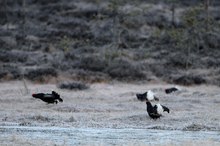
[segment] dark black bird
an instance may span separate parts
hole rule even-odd
[[[165,111],[169,113],[170,110],[166,107],[160,104],[159,103],[153,106],[152,105],[148,100],[146,100],[147,110],[148,114],[151,118],[156,119],[161,117],[163,112]]]
[[[48,94],[42,93],[32,94],[33,97],[36,98],[40,99],[45,102],[49,104],[53,104],[56,103],[57,104],[59,100],[59,102],[63,102],[63,99],[61,99],[59,94],[54,91],[52,91],[52,94],[46,93]]]
[[[180,90],[180,89],[176,87],[171,87],[173,88],[169,88],[165,89],[165,93],[168,94],[169,94],[176,91]]]
[[[150,101],[154,100],[159,101],[159,100],[156,96],[155,98],[155,93],[152,91],[150,90],[142,94],[136,94],[138,100],[142,101],[146,101],[146,100]]]

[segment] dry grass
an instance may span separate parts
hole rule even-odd
[[[102,83],[96,84],[91,84],[90,89],[73,91],[60,89],[54,84],[37,84],[27,83],[30,93],[42,92],[49,93],[53,90],[58,92],[65,102],[52,105],[48,105],[40,100],[32,98],[30,94],[25,95],[20,93],[20,90],[23,89],[23,83],[19,81],[15,82],[10,82],[0,83],[0,126],[16,124],[22,126],[39,126],[41,127],[48,126],[86,128],[141,128],[169,130],[185,130],[196,131],[203,130],[207,131],[220,129],[219,120],[220,122],[220,115],[215,112],[220,111],[219,102],[219,87],[213,86],[205,86],[183,87],[181,92],[177,92],[169,95],[165,95],[164,89],[173,85],[163,84],[165,83],[137,84],[113,83],[109,84]],[[166,114],[160,119],[155,121],[150,119],[147,115],[146,110],[146,105],[140,102],[136,99],[135,94],[144,92],[149,89],[155,91],[160,99],[161,104],[165,105],[171,109],[170,114]],[[0,145],[45,145],[47,144],[22,138],[24,137],[15,136],[14,141],[10,139],[12,142],[5,144],[4,141],[8,141],[9,138],[2,140],[0,138]],[[204,141],[185,141],[180,139],[181,143],[177,145],[186,145],[192,146],[197,145],[218,145],[219,143],[204,137]],[[137,145],[149,145],[146,143],[137,143]],[[175,143],[169,143],[163,145],[176,145]],[[211,107],[215,107],[215,111],[214,113]],[[136,145],[135,142],[130,145]],[[51,143],[52,146],[57,144]]]

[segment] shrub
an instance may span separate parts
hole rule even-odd
[[[123,59],[116,59],[111,62],[106,70],[106,74],[107,73],[113,78],[115,78],[121,80],[125,80],[129,79],[127,80],[134,79],[144,79],[145,77],[145,76],[140,66],[132,64],[132,63],[127,60]]]
[[[106,68],[107,64],[107,61],[101,57],[99,56],[87,56],[89,57],[85,57],[81,58],[81,59],[78,65],[77,65],[78,67],[86,70],[97,71],[102,71]]]
[[[53,68],[38,68],[34,69],[26,70],[27,72],[25,75],[25,77],[29,79],[29,80],[38,81],[44,82],[45,81],[45,77],[51,76],[52,77],[56,77],[57,75],[57,71]]]
[[[182,76],[181,76],[174,80],[173,82],[177,84],[186,85],[201,84],[207,83],[206,82],[206,81],[203,77],[199,76],[191,75],[184,75]]]
[[[109,76],[106,74],[102,72],[96,72],[81,69],[77,70],[73,70],[68,72],[71,74],[71,79],[76,80],[84,81],[89,83],[100,82],[105,82],[109,80],[110,80]]]
[[[60,83],[58,84],[58,88],[62,89],[75,90],[84,90],[89,88],[86,84],[79,82],[63,82],[65,83]]]
[[[28,57],[27,53],[22,51],[18,51],[14,50],[15,51],[0,51],[0,61],[5,62],[22,62],[20,63],[26,62]]]
[[[22,75],[21,70],[21,69],[16,66],[10,65],[2,65],[4,66],[0,66],[0,79],[7,80],[16,79],[20,79]]]

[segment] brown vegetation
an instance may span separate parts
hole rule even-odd
[[[220,45],[219,9],[220,5],[219,1],[206,1],[206,3],[197,0],[191,1],[179,1],[175,0],[155,1],[150,0],[144,1],[140,0],[132,1],[115,0],[107,1],[72,1],[68,0],[62,1],[53,0],[37,1],[21,1],[15,2],[11,0],[4,0],[0,2],[0,33],[1,31],[0,42],[1,47],[0,56],[0,80],[7,80],[22,79],[23,75],[27,80],[46,82],[55,78],[64,76],[72,80],[81,80],[89,82],[101,82],[115,79],[123,81],[158,80],[162,80],[167,82],[185,85],[198,84],[212,84],[219,85],[218,80],[220,80],[218,73],[216,73],[220,63],[220,53],[219,49]]]

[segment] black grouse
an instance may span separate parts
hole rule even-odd
[[[181,90],[177,87],[171,87],[173,88],[169,88],[165,89],[165,93],[168,94],[173,93],[171,92],[175,92],[179,90]]]
[[[32,94],[32,97],[40,99],[45,102],[49,104],[53,104],[56,103],[57,104],[59,100],[59,102],[63,102],[63,99],[61,99],[59,94],[54,91],[52,91],[52,94],[46,93],[47,94],[43,93]]]
[[[153,119],[156,119],[161,117],[163,112],[165,111],[169,113],[170,110],[166,107],[160,104],[159,103],[153,106],[152,105],[147,99],[146,102],[148,115]]]
[[[154,100],[159,101],[159,100],[156,96],[155,98],[155,93],[153,91],[149,90],[148,91],[142,94],[136,94],[138,100],[142,101],[146,101],[146,100],[150,101]]]

